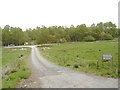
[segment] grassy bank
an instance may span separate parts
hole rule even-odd
[[[40,50],[43,55],[49,60],[59,65],[80,71],[91,73],[95,73],[93,74],[109,77],[114,77],[114,78],[118,77],[118,45],[117,40],[113,40],[108,41],[104,41],[88,42],[80,42],[66,43],[50,47],[50,48],[43,49],[43,47],[40,47]],[[108,61],[104,62],[104,67],[102,67],[102,54],[112,54],[113,58],[113,66],[111,69],[110,65],[110,62]]]
[[[28,59],[30,54],[31,49],[29,48],[13,48],[9,49],[7,48],[3,48],[2,51],[2,69],[3,67],[2,75],[3,73],[2,78],[2,88],[16,88],[19,83],[21,79],[25,79],[29,77],[30,75],[30,69],[27,63],[28,63]]]

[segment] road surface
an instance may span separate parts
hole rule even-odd
[[[118,88],[118,79],[108,78],[106,78],[89,74],[72,70],[64,67],[59,66],[45,59],[40,53],[36,47],[37,46],[29,46],[32,48],[31,59],[30,58],[31,65],[33,69],[32,74],[30,78],[26,80],[22,80],[19,86],[19,87],[26,88]]]

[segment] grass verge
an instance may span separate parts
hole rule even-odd
[[[31,70],[28,65],[27,62],[28,64],[28,58],[30,54],[31,49],[29,48],[28,48],[25,50],[20,50],[20,48],[13,48],[15,49],[11,48],[9,49],[7,48],[3,48],[2,57],[3,55],[2,60],[3,65],[2,63],[3,70],[2,73],[3,74],[2,77],[2,88],[16,88],[19,83],[21,79],[26,79],[30,76],[31,72]]]
[[[110,41],[104,41],[88,42],[80,42],[66,43],[59,45],[53,46],[48,49],[41,49],[44,47],[39,48],[40,52],[49,60],[59,65],[66,67],[68,67],[75,70],[91,73],[93,73],[97,75],[101,75],[101,76],[117,78],[118,76],[118,42],[114,40],[112,42],[112,40]],[[110,66],[110,62],[108,61],[103,63],[104,65],[104,67],[102,66],[102,54],[112,54],[113,58],[113,65],[112,69]]]

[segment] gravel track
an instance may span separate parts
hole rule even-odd
[[[118,79],[108,78],[93,75],[82,72],[75,71],[64,67],[59,66],[45,59],[40,53],[36,47],[37,46],[30,46],[32,49],[31,58],[30,60],[31,66],[33,70],[32,69],[32,74],[30,78],[28,79],[26,79],[22,80],[19,86],[19,88],[118,88]]]

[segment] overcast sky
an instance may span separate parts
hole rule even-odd
[[[55,25],[60,26],[58,25],[65,26],[85,24],[89,27],[92,23],[105,22],[111,21],[117,25],[118,23],[118,1],[120,1],[120,0],[0,0],[0,27],[2,27],[2,29],[5,25],[9,25],[15,27],[20,27],[24,29],[24,30],[27,28],[34,28],[37,26],[45,25],[46,26],[53,26]]]

